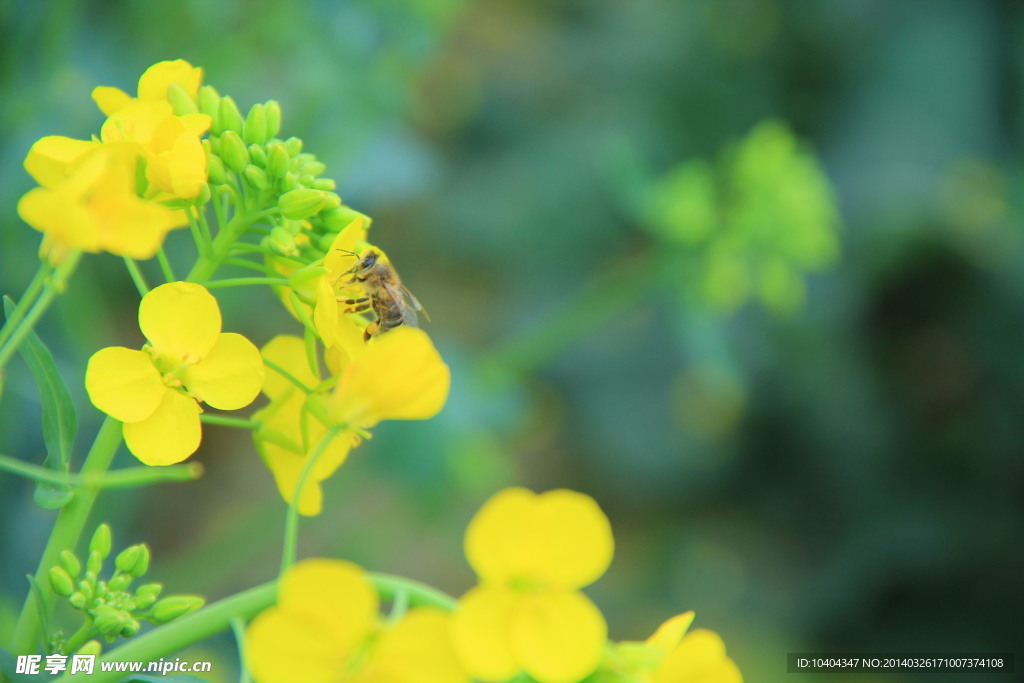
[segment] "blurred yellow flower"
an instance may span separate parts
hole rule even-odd
[[[125,423],[124,438],[130,451],[147,465],[165,465],[180,462],[196,451],[201,441],[200,401],[223,410],[235,410],[250,404],[259,393],[264,377],[263,363],[257,348],[242,335],[221,332],[221,315],[215,298],[203,286],[183,281],[158,286],[143,297],[139,310],[139,326],[149,342],[142,351],[120,347],[109,347],[96,352],[88,363],[85,382],[91,400],[100,410]]]
[[[99,86],[93,90],[92,96],[103,113],[109,116],[114,114],[136,101],[167,101],[168,90],[171,85],[177,83],[195,100],[202,80],[202,68],[194,67],[187,61],[179,59],[171,61],[161,61],[148,68],[139,79],[137,100],[117,87]]]
[[[313,321],[318,334],[328,348],[338,346],[342,349],[351,349],[353,338],[347,331],[356,327],[348,317],[339,314],[339,299],[344,297],[336,292],[344,273],[355,263],[351,252],[355,252],[360,244],[365,242],[367,231],[365,218],[359,216],[338,233],[324,257],[323,266],[329,271],[317,280],[315,293],[316,301],[313,313]],[[357,341],[362,343],[362,334],[360,330]]]
[[[135,191],[137,154],[130,144],[97,145],[91,149],[68,138],[46,138],[31,149],[25,165],[45,186],[28,191],[19,201],[18,214],[25,222],[45,235],[42,253],[56,263],[67,250],[81,250],[93,253],[104,251],[139,259],[150,259],[161,246],[168,231],[187,224],[183,215],[162,205],[139,198]]]
[[[312,559],[295,564],[283,577],[279,586],[278,603],[255,618],[246,631],[247,665],[256,683],[426,683],[469,683],[450,646],[448,616],[443,611],[431,608],[413,608],[394,626],[382,627],[378,619],[379,598],[366,572],[352,563],[334,560]]]
[[[599,578],[611,563],[613,540],[609,522],[594,500],[583,494],[561,489],[538,495],[523,488],[510,488],[496,494],[485,504],[472,521],[466,533],[466,556],[479,578],[479,585],[462,597],[453,618],[453,641],[463,662],[473,677],[488,682],[508,679],[523,671],[542,683],[572,683],[588,675],[599,665],[607,636],[606,622],[597,607],[578,590]]]
[[[686,633],[694,618],[694,613],[690,611],[673,617],[660,626],[655,633],[644,642],[620,642],[609,650],[608,658],[602,668],[600,681],[627,681],[631,683],[742,683],[742,677],[734,662],[725,655],[725,647],[720,637],[712,631],[701,629]]]
[[[312,412],[306,410],[307,393],[275,369],[267,367],[263,391],[271,403],[253,416],[261,425],[253,434],[258,451],[273,475],[284,501],[291,503],[309,456],[328,432],[328,427]],[[320,483],[334,473],[346,459],[351,448],[358,443],[359,437],[350,432],[343,432],[333,439],[320,454],[307,479],[299,496],[297,507],[300,514],[309,516],[321,514],[322,506],[322,489]],[[307,359],[304,341],[298,337],[279,334],[260,350],[264,359],[278,366],[306,387],[312,389],[320,383],[319,377],[313,372]]]
[[[420,329],[403,326],[371,339],[357,348],[357,354],[340,368],[340,378],[329,400],[329,410],[336,423],[365,429],[372,427],[382,420],[396,419],[413,420],[428,419],[440,412],[446,402],[450,386],[450,371],[431,342],[427,334]]]
[[[724,643],[716,633],[705,629],[697,629],[682,637],[681,631],[672,648],[665,647],[666,653],[659,664],[650,675],[650,683],[742,683],[742,675],[733,661],[727,657]],[[666,638],[661,642],[655,642],[660,632],[647,641],[659,648],[669,644],[670,640]]]

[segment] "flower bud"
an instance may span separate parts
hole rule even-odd
[[[241,174],[249,162],[249,158],[248,151],[241,138],[237,133],[232,130],[227,130],[220,136],[221,156],[226,167],[235,173]]]
[[[69,602],[75,609],[81,610],[85,608],[87,601],[85,597],[82,593],[78,592],[74,592],[69,598]]]
[[[151,554],[147,545],[143,543],[138,545],[140,551],[139,556],[135,564],[128,572],[133,577],[138,578],[145,575],[148,570],[151,558]]]
[[[129,573],[139,558],[141,545],[133,545],[120,552],[115,559],[115,566],[118,571],[125,573]]]
[[[111,579],[107,587],[112,593],[119,593],[124,591],[129,586],[133,579],[132,575],[125,573],[119,573]]]
[[[128,616],[127,622],[121,630],[120,635],[127,638],[136,635],[141,627],[140,622]]]
[[[281,184],[284,191],[291,191],[300,188],[298,181],[297,176],[294,172],[288,172],[284,177]]]
[[[303,147],[303,143],[301,139],[293,136],[284,141],[285,145],[290,157],[297,157],[301,152]]]
[[[167,98],[171,105],[175,114],[179,116],[183,116],[187,114],[192,114],[199,113],[199,109],[196,102],[184,87],[179,83],[174,83],[169,86],[168,91]]]
[[[226,174],[223,162],[219,156],[210,154],[207,160],[209,182],[220,185],[227,183]]]
[[[219,128],[220,96],[213,86],[205,85],[199,88],[198,95],[198,108],[200,112],[211,116],[211,134],[219,134],[223,131]]]
[[[95,581],[102,569],[103,563],[103,558],[98,551],[91,551],[86,562],[86,580]]]
[[[59,559],[60,565],[65,569],[70,576],[77,577],[81,570],[81,563],[75,554],[69,550],[65,550],[60,552]]]
[[[56,595],[67,597],[71,596],[74,591],[74,586],[73,579],[63,567],[59,566],[55,566],[50,569],[49,576],[50,585]]]
[[[94,627],[103,635],[109,637],[117,635],[127,622],[128,615],[122,611],[110,605],[102,605],[96,609],[94,616]]]
[[[334,179],[326,178],[318,178],[313,180],[313,182],[309,185],[314,189],[329,191],[336,189],[336,183]]]
[[[202,183],[200,187],[200,191],[193,201],[194,205],[198,206],[202,206],[209,202],[212,197],[212,193],[208,183]]]
[[[313,158],[302,165],[301,171],[303,175],[307,175],[314,178],[324,173],[326,169],[326,165],[322,162]]]
[[[249,185],[261,191],[269,189],[269,179],[266,172],[262,169],[250,164],[245,169],[242,175]]]
[[[325,208],[329,210],[332,209],[336,209],[340,207],[342,202],[340,196],[333,192],[324,192],[325,204]]]
[[[98,526],[91,539],[89,546],[90,553],[94,552],[99,553],[101,559],[106,558],[110,553],[112,541],[110,527],[105,523]]]
[[[277,226],[272,229],[266,246],[272,251],[278,254],[286,256],[295,256],[298,252],[295,241],[294,235],[284,227]]]
[[[252,163],[262,168],[265,168],[267,164],[267,156],[263,145],[257,144],[250,144],[248,148],[249,154]]]
[[[267,130],[266,134],[268,139],[274,138],[279,133],[281,125],[281,117],[282,113],[280,104],[274,100],[269,100],[264,105],[264,112],[266,119]]]
[[[223,96],[220,101],[219,114],[222,131],[225,132],[232,131],[239,134],[243,133],[243,120],[239,110],[233,99],[229,96]]]
[[[324,207],[326,200],[325,192],[317,190],[301,188],[289,191],[280,197],[278,204],[282,214],[285,218],[296,219],[306,218],[314,215]]]
[[[244,122],[243,135],[246,142],[250,144],[264,144],[268,138],[267,131],[267,122],[263,104],[255,104],[251,108]]]
[[[146,584],[138,588],[133,599],[137,610],[143,610],[147,609],[156,603],[162,588],[161,584]]]
[[[78,592],[81,593],[86,601],[91,601],[94,596],[94,584],[87,581],[78,581]]]
[[[166,623],[198,609],[205,604],[205,600],[199,596],[171,596],[161,600],[154,605],[148,618],[153,623],[157,625]]]
[[[322,211],[320,217],[327,230],[333,233],[337,233],[349,226],[355,219],[362,218],[368,226],[370,220],[363,214],[347,206],[342,205],[334,209]]]
[[[279,178],[284,176],[287,172],[290,158],[283,142],[275,142],[268,145],[267,152],[267,159],[265,168],[270,176]]]

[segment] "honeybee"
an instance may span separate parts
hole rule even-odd
[[[340,299],[339,301],[351,306],[344,313],[361,313],[372,309],[376,319],[364,330],[364,342],[374,336],[385,333],[402,325],[413,327],[419,327],[417,311],[427,314],[418,300],[402,283],[396,271],[380,250],[370,246],[360,254],[351,253],[358,258],[358,262],[341,276],[351,275],[348,285],[357,282],[363,287],[365,296],[354,299]]]

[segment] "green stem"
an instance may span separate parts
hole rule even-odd
[[[41,264],[9,317],[5,319],[4,325],[0,329],[0,347],[7,340],[24,317],[26,313],[35,301],[52,269],[48,262],[44,261]]]
[[[261,424],[258,420],[238,418],[203,413],[199,416],[203,423],[253,430],[259,429]]]
[[[172,282],[177,280],[172,267],[166,254],[162,246],[157,252],[157,256],[159,263],[165,282]]]
[[[280,273],[259,263],[240,258],[229,258],[225,260],[225,265],[231,265],[257,271],[265,274],[269,276],[280,276]]]
[[[246,651],[245,624],[242,619],[235,617],[230,620],[231,629],[235,638],[238,652],[240,676],[239,677],[239,683],[251,683],[251,678],[248,671],[246,663]]]
[[[203,474],[203,467],[198,463],[192,463],[162,467],[130,467],[108,472],[95,473],[90,475],[82,474],[65,475],[55,470],[27,463],[12,457],[0,454],[0,469],[28,478],[60,486],[89,487],[99,489],[117,489],[130,488],[165,482],[178,482],[198,479]]]
[[[133,282],[141,296],[145,296],[149,292],[149,287],[135,260],[128,257],[123,257],[126,266]]]
[[[277,580],[262,584],[209,605],[193,613],[133,638],[101,657],[96,664],[93,674],[66,674],[53,683],[70,683],[75,680],[90,683],[114,683],[125,677],[125,672],[103,672],[100,662],[123,661],[155,661],[230,628],[233,620],[248,620],[276,603]],[[431,606],[449,610],[454,608],[456,600],[441,591],[416,581],[385,574],[370,574],[370,579],[383,600],[392,601],[398,592],[406,592],[411,606]]]
[[[193,282],[201,282],[210,279],[219,266],[227,256],[231,248],[250,225],[278,213],[277,206],[250,214],[236,216],[218,231],[217,236],[213,239],[211,253],[207,255],[202,254],[186,277],[186,281]]]
[[[283,574],[295,561],[297,541],[299,513],[298,508],[299,500],[308,478],[320,456],[341,430],[339,426],[334,426],[323,436],[313,451],[308,457],[304,467],[300,475],[286,515],[284,540],[280,573]]]
[[[208,257],[212,247],[212,243],[207,241],[197,222],[195,217],[191,211],[186,211],[189,223],[190,232],[196,247],[197,253],[200,260]]]
[[[51,277],[45,278],[43,292],[24,316],[8,335],[7,340],[0,345],[0,369],[3,368],[17,350],[56,297],[64,291],[67,281],[74,271],[81,257],[81,252],[70,252]]]
[[[66,642],[64,646],[64,653],[71,654],[77,650],[86,642],[90,639],[95,632],[94,625],[94,621],[92,617],[86,616],[85,620],[81,626]]]
[[[310,394],[313,390],[298,379],[292,374],[276,363],[265,358],[264,363],[268,368],[278,373],[287,380],[305,393]]]
[[[49,584],[48,575],[50,568],[58,562],[59,553],[64,550],[74,550],[100,489],[94,486],[85,486],[78,490],[69,503],[60,510],[35,574],[35,579],[43,592],[41,611],[48,615],[55,597]],[[122,423],[108,416],[102,425],[81,469],[79,476],[86,478],[104,474],[108,469],[122,441]],[[23,606],[15,630],[10,652],[16,655],[34,653],[40,636],[39,611],[35,596],[29,593]]]
[[[213,289],[240,286],[261,285],[286,286],[288,282],[287,278],[255,277],[248,278],[235,278],[202,282],[198,283],[208,289]]]

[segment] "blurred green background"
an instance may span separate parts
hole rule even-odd
[[[574,488],[594,496],[611,518],[618,546],[610,572],[589,591],[608,616],[613,639],[642,639],[671,614],[693,608],[699,625],[719,631],[749,681],[783,681],[787,651],[991,652],[1011,650],[1023,608],[1024,552],[1024,242],[1020,231],[1024,6],[1011,0],[829,0],[640,0],[635,2],[472,0],[46,2],[6,1],[0,9],[0,292],[18,294],[35,271],[38,234],[17,220],[16,201],[33,184],[20,165],[31,142],[49,133],[88,138],[103,122],[88,93],[101,83],[133,91],[140,72],[156,61],[181,57],[206,69],[205,79],[244,107],[273,97],[284,106],[283,136],[298,135],[328,166],[346,203],[374,217],[371,239],[387,251],[433,318],[427,328],[453,371],[453,390],[443,415],[427,423],[384,423],[327,485],[325,512],[302,525],[299,556],[343,557],[461,594],[474,580],[460,549],[466,523],[485,498],[504,485]],[[113,524],[116,547],[146,540],[157,558],[150,575],[174,592],[199,592],[212,600],[274,576],[280,552],[284,506],[246,434],[207,425],[198,459],[208,471],[199,483],[104,494],[93,519]],[[727,293],[803,229],[820,231],[825,242],[803,301],[783,268],[781,305],[708,306],[701,274],[713,256],[686,231],[702,215],[712,237],[735,229],[725,216],[756,182],[733,169],[739,143],[765,119],[796,134],[803,155],[815,153],[832,189],[755,158],[762,175],[752,221],[776,211],[716,291]],[[80,459],[101,422],[80,384],[88,356],[105,345],[140,345],[134,289],[118,258],[86,258],[67,293],[39,326],[78,401]],[[49,532],[53,514],[34,508],[30,483],[6,475],[0,478],[0,642]],[[0,403],[0,452],[42,461],[37,391],[23,363],[14,361]],[[263,287],[218,290],[227,328],[259,343],[300,330]],[[210,641],[216,681],[235,680],[233,644],[227,636]],[[168,239],[172,260],[192,258],[189,236],[180,230]],[[896,673],[878,681],[930,680]],[[700,193],[717,187],[719,206]]]

